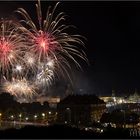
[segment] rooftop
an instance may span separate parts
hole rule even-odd
[[[61,103],[59,104],[104,104],[105,102],[97,97],[98,96],[92,95],[88,95],[84,94],[86,95],[70,95],[65,98],[59,102]]]

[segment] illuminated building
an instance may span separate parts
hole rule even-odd
[[[58,121],[62,123],[73,124],[81,125],[85,125],[92,124],[94,122],[95,122],[99,121],[102,115],[106,110],[106,106],[104,101],[99,99],[99,98],[94,95],[70,95],[58,103],[58,109],[57,107],[58,113]]]
[[[140,101],[140,96],[136,90],[135,90],[134,94],[131,95],[127,97],[119,96],[115,96],[115,94],[112,94],[112,96],[100,96],[99,98],[103,100],[105,101],[103,102],[105,102],[107,107],[116,106],[118,106],[120,104],[132,104],[130,103],[135,104],[136,103],[137,104],[138,103],[139,105]]]
[[[46,102],[47,101],[51,107],[56,107],[58,105],[56,104],[60,102],[60,97],[51,97],[41,96],[43,97],[39,97],[35,100],[41,103],[43,106],[44,102]]]
[[[137,91],[136,88],[134,94],[129,96],[128,101],[129,99],[129,103],[140,103],[140,96]]]

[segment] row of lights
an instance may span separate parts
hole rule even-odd
[[[44,119],[46,115],[47,114],[43,113],[41,114]],[[19,114],[19,118],[21,119],[22,118],[22,114]],[[34,119],[37,119],[38,116],[36,115],[34,115]],[[25,117],[25,120],[28,121],[30,119],[27,117]],[[13,119],[14,119],[14,115],[11,115],[10,118]],[[50,111],[47,113],[50,115],[53,113]],[[0,113],[0,118],[2,115],[2,113]],[[57,115],[57,112],[56,113]]]
[[[45,113],[42,113],[42,117],[45,117],[46,116]],[[34,114],[34,118],[37,118],[39,116],[35,115]],[[22,116],[22,114],[19,114],[20,119]],[[50,112],[49,112],[48,111],[49,115],[53,114]],[[11,118],[14,118],[13,114],[12,116],[11,114]],[[1,112],[0,115],[1,117]],[[27,118],[27,120],[28,120],[28,119]]]
[[[42,113],[42,116],[45,116],[45,113]],[[22,114],[19,114],[19,117],[22,117]],[[50,111],[47,113],[52,114]],[[2,113],[0,113],[0,116],[2,116]],[[35,117],[37,116],[36,114]],[[13,115],[12,114],[12,116],[13,116]]]
[[[45,117],[46,116],[45,113],[40,114],[43,116],[41,117]],[[37,118],[39,116],[35,115],[34,114],[34,118]],[[53,113],[49,111],[48,114],[51,115]],[[19,114],[20,119],[22,116],[22,114]],[[13,114],[12,116],[11,114],[11,118],[14,118]],[[2,115],[0,112],[0,117]],[[56,113],[57,115],[57,112]],[[27,120],[28,120],[28,119],[27,118]]]

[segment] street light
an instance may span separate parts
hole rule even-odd
[[[27,117],[24,119],[27,121],[30,119]]]
[[[2,112],[1,114],[0,112],[0,122],[1,120]]]
[[[36,115],[34,115],[34,120],[36,120],[38,116]]]
[[[126,124],[126,123],[125,110],[121,110],[123,113],[124,125],[124,129]]]
[[[42,119],[44,122],[45,118],[45,113],[42,113]]]
[[[22,114],[19,114],[19,118],[23,117],[22,116]]]
[[[10,117],[13,121],[14,117],[12,114]]]
[[[20,122],[21,120],[22,114],[19,114]]]
[[[42,113],[42,117],[45,117],[45,113]]]

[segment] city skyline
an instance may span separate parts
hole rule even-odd
[[[139,55],[140,49],[140,2],[114,2],[82,1],[78,2],[72,1],[63,1],[59,2],[53,1],[36,0],[32,1],[4,1],[0,2],[0,90],[0,137],[5,138],[82,138],[140,138],[140,61]]]

